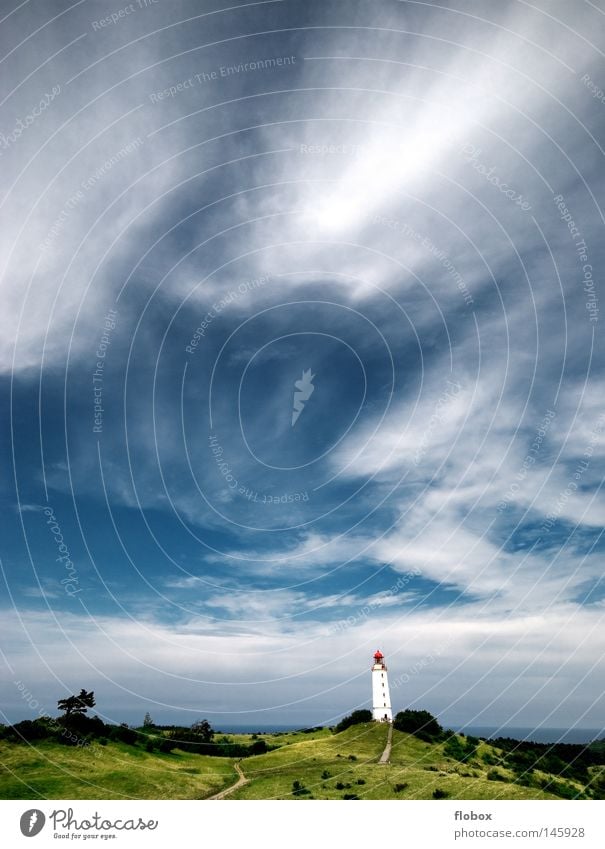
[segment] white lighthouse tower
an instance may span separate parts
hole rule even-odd
[[[392,722],[392,713],[386,665],[383,654],[378,649],[373,656],[374,662],[372,668],[373,720],[380,721]]]

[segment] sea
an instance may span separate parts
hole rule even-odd
[[[559,743],[584,744],[605,738],[605,729],[556,728],[500,727],[466,726],[455,730],[469,735],[487,738],[507,737],[522,741],[530,741],[540,743]]]

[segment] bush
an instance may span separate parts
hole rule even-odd
[[[357,761],[357,756],[353,754],[350,754],[348,757],[349,760],[352,761]]]
[[[409,785],[406,781],[402,783],[398,783],[394,785],[394,792],[399,793],[404,791]]]
[[[393,727],[402,732],[409,733],[427,742],[431,742],[441,739],[444,731],[434,716],[427,711],[406,710],[398,713],[393,722]]]
[[[435,799],[444,799],[449,798],[450,794],[450,793],[446,791],[439,788],[436,788],[433,792],[432,796],[434,800]]]
[[[171,753],[175,747],[174,743],[168,739],[163,739],[159,745],[159,749],[160,753],[167,754]]]
[[[14,725],[7,727],[5,733],[6,737],[17,742],[30,742],[47,738],[53,736],[45,723],[40,720],[24,720]]]
[[[327,779],[331,777],[331,773],[326,769],[322,772],[321,777],[323,780]]]
[[[107,735],[108,727],[98,716],[90,717],[81,713],[74,714],[60,718],[54,723],[55,727],[59,726],[66,729],[72,737],[82,738],[85,737],[89,739],[103,737]]]
[[[353,711],[350,715],[343,718],[337,725],[335,729],[335,733],[340,733],[353,725],[362,723],[371,722],[373,719],[371,711],[366,709]]]
[[[295,780],[292,785],[292,795],[297,796],[310,795],[311,791],[304,786],[299,780]]]
[[[487,773],[487,779],[493,781],[507,782],[509,780],[504,775],[494,768]]]
[[[564,799],[576,799],[584,796],[583,792],[578,790],[577,788],[566,782],[554,781],[544,789]]]
[[[340,782],[337,782],[335,786],[337,790],[341,790],[345,789],[345,785],[344,783],[339,781]]]
[[[117,726],[109,726],[109,735],[110,739],[130,745],[136,744],[137,740],[137,732],[130,728],[124,724]]]
[[[356,794],[352,793],[354,794],[344,794],[341,799],[348,800],[359,800],[360,797]]]
[[[150,739],[145,743],[145,748],[146,752],[151,753],[153,753],[155,749],[154,741]]]
[[[453,734],[446,740],[444,748],[445,755],[461,762],[466,762],[475,756],[479,742],[478,738],[470,737],[462,740],[459,735]]]
[[[363,779],[361,778],[356,781],[357,786],[358,785],[365,785],[366,783],[367,782]]]

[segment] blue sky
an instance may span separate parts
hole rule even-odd
[[[370,701],[370,657],[379,646],[390,664],[394,708],[428,708],[447,724],[598,727],[602,724],[605,591],[603,572],[605,413],[600,295],[603,260],[604,55],[594,39],[604,15],[591,3],[483,3],[256,2],[221,8],[208,2],[62,3],[17,3],[2,24],[1,122],[3,303],[0,340],[2,459],[1,708],[8,721],[29,715],[18,681],[49,711],[68,692],[94,688],[100,714],[113,721],[210,719],[217,725],[324,724]],[[296,392],[304,399],[294,426],[292,420]]]

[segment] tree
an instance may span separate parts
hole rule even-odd
[[[215,733],[207,719],[199,720],[193,723],[190,730],[197,736],[201,738],[203,742],[209,742],[214,738]]]
[[[443,734],[443,730],[435,717],[427,711],[406,710],[397,713],[393,722],[393,727],[397,730],[412,734],[423,740],[430,742],[441,739]]]
[[[154,723],[151,716],[149,712],[146,712],[143,722],[143,727],[149,728],[154,726]]]
[[[352,725],[369,722],[373,719],[371,711],[366,709],[362,709],[351,712],[352,714],[343,718],[336,727],[335,731],[338,733],[345,730]]]
[[[78,715],[85,714],[87,709],[95,706],[95,700],[93,691],[88,692],[81,688],[79,695],[73,695],[58,701],[58,709],[64,712],[66,717],[73,715]]]

